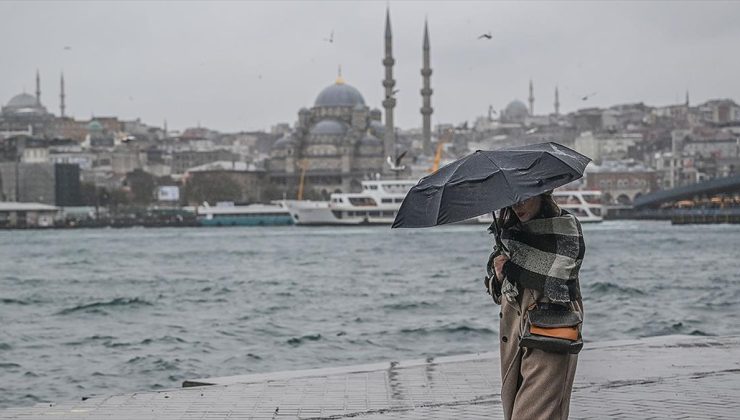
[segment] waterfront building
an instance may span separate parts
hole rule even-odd
[[[624,159],[630,157],[630,150],[643,141],[643,135],[639,133],[596,133],[589,131],[581,133],[575,140],[575,150],[587,156],[596,162],[606,159]]]
[[[48,227],[53,226],[54,222],[59,216],[59,208],[50,205],[39,203],[13,202],[0,202],[0,228]]]
[[[27,202],[34,202],[52,205],[65,206],[75,206],[80,204],[81,197],[80,192],[80,171],[79,166],[72,164],[58,164],[46,162],[42,163],[38,162],[2,162],[0,166],[0,201]]]
[[[655,170],[633,159],[613,160],[605,161],[600,164],[590,164],[586,170],[586,189],[601,191],[603,200],[605,204],[631,205],[635,199],[642,195],[658,190],[658,178]]]

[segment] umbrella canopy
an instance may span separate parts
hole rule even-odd
[[[477,151],[441,168],[436,172],[423,178],[407,194],[399,210],[392,227],[405,227],[410,228],[427,227],[462,221],[503,208],[561,186],[582,177],[589,158],[557,143],[551,142],[491,151]]]

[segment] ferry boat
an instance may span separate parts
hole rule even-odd
[[[236,205],[231,202],[219,202],[215,206],[211,206],[205,201],[202,206],[197,207],[197,221],[202,226],[265,226],[288,225],[292,224],[293,219],[289,211],[281,204],[264,204]]]
[[[554,200],[558,206],[576,216],[581,223],[603,222],[603,207],[601,199],[601,192],[593,190],[555,190],[552,195]],[[480,216],[475,219],[478,223],[482,223],[489,224],[493,222],[492,215],[488,214]]]
[[[566,210],[577,217],[581,223],[603,222],[603,208],[601,196],[601,191],[591,190],[555,190],[553,193],[553,199],[561,208]]]
[[[291,215],[294,225],[350,225],[373,224],[392,224],[404,198],[410,189],[417,184],[417,180],[367,180],[361,182],[362,191],[358,193],[337,193],[331,194],[329,201],[291,200],[283,200],[282,202]]]

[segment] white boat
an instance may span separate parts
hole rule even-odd
[[[581,223],[603,222],[603,207],[601,197],[601,191],[591,190],[555,190],[552,197],[559,207],[568,211],[572,214],[576,216]]]
[[[229,202],[220,202],[215,206],[211,206],[206,203],[202,206],[197,207],[197,217],[198,223],[202,226],[264,226],[287,225],[292,224],[292,218],[290,214],[284,206],[280,204],[261,204],[239,205]]]
[[[552,195],[554,200],[558,206],[576,216],[581,223],[603,222],[603,208],[601,200],[601,192],[592,190],[555,190]],[[492,215],[488,214],[477,217],[476,222],[488,224],[493,222]]]
[[[372,224],[392,224],[403,200],[410,188],[417,184],[417,180],[368,180],[361,182],[362,191],[358,193],[332,193],[329,201],[291,200],[283,200],[282,202],[290,213],[295,225],[349,225]]]

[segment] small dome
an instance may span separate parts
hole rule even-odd
[[[295,141],[293,137],[289,134],[286,134],[275,142],[272,146],[272,149],[281,149],[294,146],[295,145]]]
[[[353,107],[357,105],[365,105],[364,98],[356,88],[344,83],[340,78],[336,83],[329,86],[322,90],[317,97],[315,104],[316,107]]]
[[[87,125],[88,131],[103,131],[103,127],[101,123],[99,121],[95,120],[92,121]]]
[[[529,111],[527,107],[523,102],[518,100],[514,100],[507,105],[504,111],[507,119],[512,120],[523,120],[529,115]]]
[[[326,119],[320,121],[316,124],[310,129],[310,134],[317,135],[343,135],[347,132],[347,128],[346,124],[336,120],[330,119]]]
[[[22,93],[15,96],[8,102],[7,107],[10,108],[31,108],[38,107],[39,104],[35,96],[26,93]]]
[[[376,137],[369,133],[366,133],[362,138],[360,141],[360,145],[363,146],[382,146],[382,141]]]

